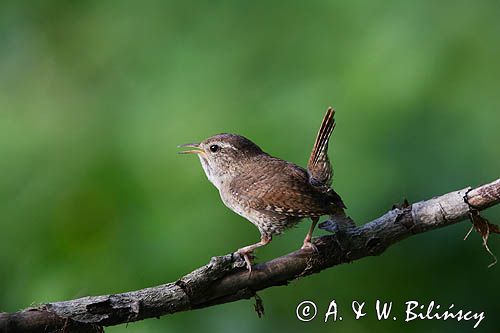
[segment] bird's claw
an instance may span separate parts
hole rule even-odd
[[[303,246],[300,248],[303,250],[311,250],[315,252],[315,253],[319,253],[317,246],[310,241],[304,241]]]
[[[243,259],[245,260],[246,266],[250,274],[252,271],[252,264],[251,260],[255,259],[254,258],[254,255],[250,252],[244,252],[239,250],[238,252]]]

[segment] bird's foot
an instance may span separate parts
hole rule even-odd
[[[304,240],[303,246],[300,248],[303,250],[307,250],[311,251],[311,250],[315,252],[315,253],[319,253],[317,246],[314,244],[309,240]]]
[[[252,260],[254,259],[254,255],[250,252],[247,252],[243,250],[245,249],[240,249],[237,251],[240,256],[245,260],[246,266],[250,274],[252,271]]]
[[[252,266],[251,259],[253,259],[254,258],[252,254],[254,250],[269,243],[272,239],[271,236],[262,235],[261,240],[257,243],[241,248],[237,251],[240,255],[242,257],[243,257],[246,263],[248,270],[250,274],[252,271]]]

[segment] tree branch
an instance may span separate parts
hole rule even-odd
[[[319,253],[298,250],[265,263],[255,265],[250,276],[240,257],[235,253],[213,258],[209,263],[174,282],[140,290],[118,294],[85,297],[68,301],[48,303],[13,313],[0,313],[0,332],[49,332],[53,331],[66,332],[101,332],[103,326],[111,326],[193,309],[201,308],[248,298],[255,296],[257,291],[274,286],[285,285],[297,278],[319,272],[323,269],[369,256],[379,255],[391,245],[412,235],[447,226],[477,215],[479,211],[500,203],[500,179],[493,182],[473,189],[467,188],[424,201],[401,207],[396,207],[380,217],[364,225],[314,239]],[[332,231],[334,226],[328,221],[321,224],[321,228]]]

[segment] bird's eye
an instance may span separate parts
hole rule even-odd
[[[211,152],[215,153],[216,152],[220,150],[220,146],[218,145],[211,145],[209,148]]]

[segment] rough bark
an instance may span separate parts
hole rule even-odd
[[[472,217],[479,211],[500,203],[500,179],[493,182],[473,189],[466,188],[424,201],[401,207],[396,207],[380,217],[364,225],[314,239],[318,252],[298,250],[270,261],[255,265],[250,275],[245,268],[245,264],[236,253],[212,258],[210,262],[174,282],[135,291],[118,294],[85,297],[73,300],[43,304],[14,313],[0,313],[0,332],[100,332],[104,326],[111,326],[193,309],[201,308],[248,298],[255,296],[257,291],[273,286],[284,285],[297,278],[309,275],[339,264],[346,263],[368,256],[379,255],[391,245],[412,235],[447,226]],[[335,227],[328,221],[321,224],[321,228],[332,231]]]

